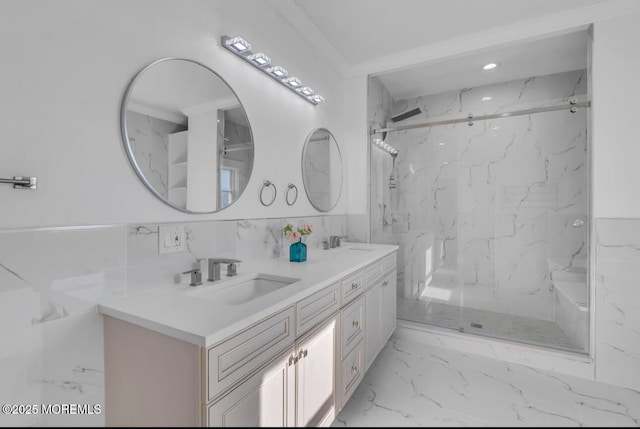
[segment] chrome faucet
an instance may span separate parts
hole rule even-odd
[[[212,282],[220,279],[220,264],[222,263],[227,264],[227,272],[226,276],[233,276],[237,275],[237,269],[236,264],[243,261],[229,258],[208,258],[208,281]]]
[[[340,247],[341,243],[341,239],[346,238],[345,236],[338,236],[330,235],[329,240],[329,244],[330,248],[333,248]]]

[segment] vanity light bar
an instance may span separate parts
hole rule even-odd
[[[302,82],[296,77],[289,77],[288,71],[282,67],[278,66],[271,66],[271,61],[269,57],[261,52],[255,54],[251,52],[251,44],[241,37],[234,37],[222,36],[221,41],[221,46],[228,50],[263,72],[284,86],[314,105],[318,105],[325,100],[323,96],[316,93],[311,87],[303,86]]]

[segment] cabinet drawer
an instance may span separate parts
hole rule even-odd
[[[396,268],[396,254],[395,252],[383,258],[381,263],[382,267],[382,274],[383,274],[395,268]]]
[[[374,284],[383,274],[396,267],[396,254],[395,252],[390,255],[388,255],[381,259],[369,265],[365,269],[365,275],[366,287],[368,288]]]
[[[364,368],[364,363],[363,342],[360,342],[356,348],[343,360],[341,372],[341,404],[344,406],[363,378]]]
[[[375,283],[375,281],[381,277],[383,273],[383,267],[381,261],[376,261],[365,268],[365,279],[368,288]]]
[[[288,346],[294,343],[295,335],[293,328],[294,318],[294,308],[292,306],[248,328],[236,335],[213,347],[207,351],[207,369],[208,373],[207,392],[207,399],[211,400],[238,381],[271,359],[279,352]]]
[[[342,335],[341,346],[342,352],[341,359],[344,359],[357,345],[364,338],[364,322],[365,318],[364,311],[364,297],[361,297],[341,311],[342,321]]]
[[[296,305],[297,314],[296,327],[296,335],[299,336],[328,317],[339,309],[340,305],[339,288],[339,284],[336,283],[300,301]]]
[[[289,365],[289,358],[296,350],[292,347],[284,353],[234,388],[211,405],[205,407],[206,417],[207,417],[206,426],[211,427],[256,427],[261,426],[278,427],[295,426],[294,416],[295,412],[293,405],[295,400],[293,383],[295,383],[295,367]]]
[[[365,271],[361,270],[351,275],[342,280],[341,285],[341,289],[342,301],[343,305],[347,303],[361,294],[364,288],[364,272]]]

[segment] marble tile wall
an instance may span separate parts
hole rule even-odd
[[[399,289],[411,295],[405,298],[416,298],[431,275],[439,280],[433,286],[450,292],[447,304],[549,320],[553,319],[553,296],[548,275],[547,257],[585,258],[587,249],[587,223],[581,228],[573,228],[574,220],[588,221],[586,110],[573,114],[563,111],[475,122],[471,127],[466,123],[390,133],[385,141],[400,150],[396,163],[396,189],[390,189],[384,183],[374,187],[375,181],[387,175],[390,167],[372,155],[372,238],[384,239],[394,227],[401,248],[399,255]],[[567,103],[570,98],[584,99],[586,95],[586,71],[578,70],[397,101],[393,106],[391,115],[419,107],[423,113],[395,125],[463,117],[472,112],[474,116]],[[384,209],[395,193],[396,203],[389,216]],[[393,219],[392,226],[387,225],[389,218]]]
[[[136,160],[145,177],[150,183],[164,198],[168,200],[168,172],[169,168],[168,159],[168,141],[166,136],[171,133],[186,130],[185,126],[132,111],[127,112],[127,131]]]
[[[104,408],[104,371],[102,337],[102,319],[96,310],[97,303],[127,293],[127,243],[126,226],[114,227],[0,231],[0,361],[0,403],[5,404],[56,404],[60,403],[101,404]],[[0,426],[55,425],[104,425],[104,414],[78,416],[46,415],[27,415],[19,416],[0,414]]]
[[[595,337],[596,379],[606,382],[621,385],[640,390],[640,223],[640,219],[596,219],[596,246],[595,319],[596,327]]]
[[[237,150],[224,153],[221,161],[221,165],[235,168],[238,173],[237,188],[236,192],[243,191],[246,187],[248,183],[254,160],[254,152],[251,148],[244,150]],[[224,125],[224,139],[225,145],[237,145],[238,147],[247,146],[248,142],[252,144],[252,139],[251,132],[248,126],[236,123],[226,118]],[[238,198],[237,193],[232,200]]]
[[[187,252],[159,255],[157,224],[54,228],[0,231],[0,363],[0,404],[100,404],[104,411],[104,375],[102,317],[97,311],[97,304],[108,299],[176,282],[176,274],[187,270],[207,257],[226,256],[248,261],[258,259],[288,257],[288,243],[283,238],[280,228],[286,221],[294,224],[311,223],[314,228],[307,240],[307,245],[319,251],[319,242],[327,235],[344,235],[346,231],[346,216],[340,215],[297,218],[184,223],[188,237]],[[0,426],[104,426],[104,414],[70,415],[14,415],[0,414]],[[238,272],[243,269],[240,262]]]

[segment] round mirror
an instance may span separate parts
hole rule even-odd
[[[318,210],[324,212],[329,211],[334,208],[339,199],[342,185],[342,165],[340,151],[334,136],[326,128],[319,128],[312,132],[306,140],[302,156],[302,172],[305,191],[312,205]]]
[[[254,147],[251,129],[245,111],[234,92],[224,80],[211,69],[195,61],[177,58],[163,58],[148,65],[135,76],[128,87],[123,100],[121,114],[121,128],[126,151],[136,173],[148,189],[157,197],[174,208],[189,213],[211,213],[227,207],[239,197],[246,187],[251,174],[254,160]]]

